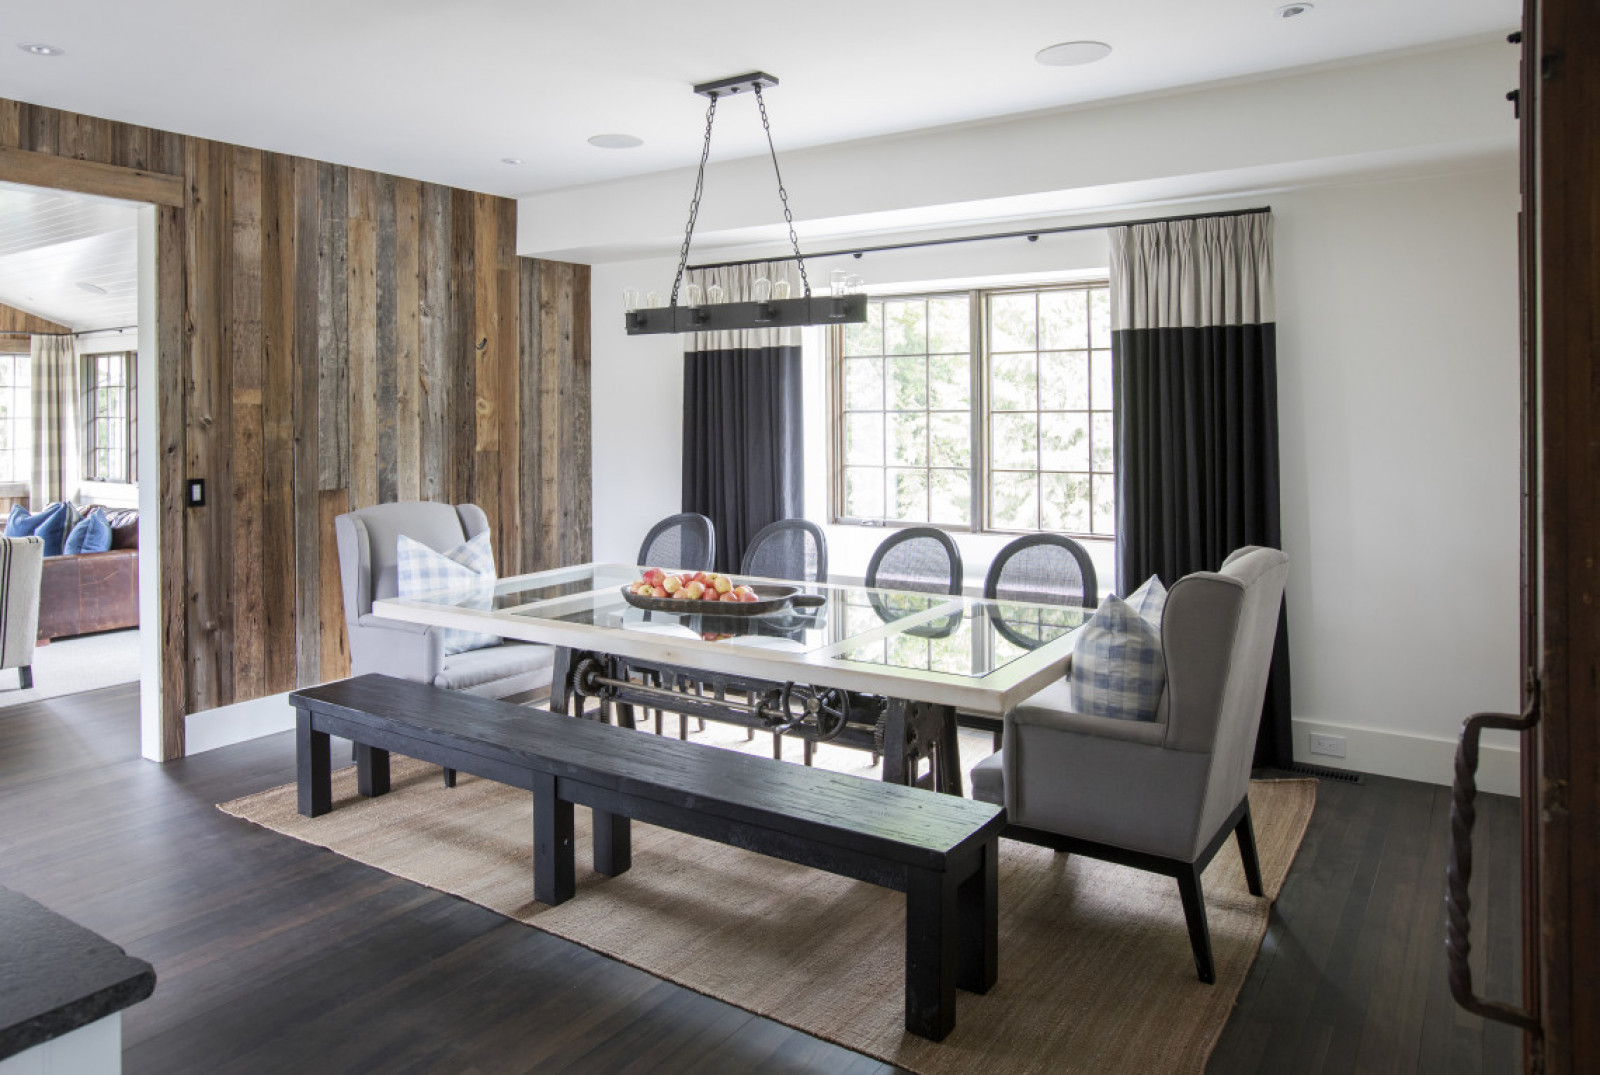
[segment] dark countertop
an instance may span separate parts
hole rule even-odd
[[[23,895],[0,886],[0,1060],[56,1038],[137,1003],[152,994],[157,979],[153,967],[145,961],[128,956],[120,947]]]

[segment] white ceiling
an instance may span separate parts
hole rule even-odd
[[[531,193],[694,164],[699,154],[704,101],[690,93],[691,84],[761,68],[783,80],[768,96],[779,151],[1049,109],[1506,32],[1519,21],[1519,0],[1316,0],[1314,11],[1290,20],[1274,15],[1280,0],[814,0],[810,3],[688,3],[641,0],[285,0],[251,4],[204,0],[0,0],[0,96],[506,195]],[[720,106],[714,159],[751,155],[764,149],[752,102],[741,96]],[[1116,48],[1108,60],[1078,68],[1045,68],[1031,59],[1039,48],[1076,38],[1104,40]],[[603,150],[585,144],[590,135],[616,132],[643,137],[639,150]],[[44,59],[14,49],[22,41],[57,44],[67,55]]]
[[[129,204],[74,194],[0,184],[0,302],[79,331],[130,326],[137,320],[137,210]],[[78,286],[85,282],[105,289],[105,294],[92,293]]]

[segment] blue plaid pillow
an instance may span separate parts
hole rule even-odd
[[[398,598],[422,598],[449,602],[464,608],[488,610],[492,608],[496,576],[489,533],[485,531],[449,552],[440,552],[404,535],[399,536],[397,546]],[[502,640],[497,636],[447,628],[443,633],[444,653],[448,655],[499,644]]]
[[[1132,606],[1113,595],[1106,597],[1089,622],[1077,631],[1069,680],[1074,710],[1085,714],[1120,719],[1153,721],[1165,684],[1165,669],[1159,633]]]
[[[1135,610],[1156,633],[1159,637],[1164,606],[1167,598],[1167,590],[1158,575],[1153,575],[1126,598],[1126,604]]]

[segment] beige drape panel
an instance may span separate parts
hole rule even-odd
[[[49,503],[71,499],[78,492],[81,470],[78,413],[79,385],[77,347],[73,337],[35,335],[32,339],[32,428],[34,452],[30,492],[33,510],[38,510]]]
[[[1181,220],[1110,229],[1110,293],[1113,330],[1210,327],[1268,323],[1276,320],[1272,278],[1272,214],[1254,214]]]
[[[797,262],[789,260],[689,271],[685,281],[698,284],[706,296],[712,284],[725,288],[724,302],[743,302],[754,301],[751,290],[756,278],[765,277],[774,284],[781,280],[789,281],[791,298],[802,298],[803,290]],[[737,350],[800,345],[800,329],[786,328],[685,334],[685,351]],[[684,305],[684,296],[680,290],[679,303]]]

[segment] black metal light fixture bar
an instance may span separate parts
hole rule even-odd
[[[785,328],[811,325],[861,323],[867,320],[867,296],[863,294],[813,296],[764,302],[715,303],[692,307],[676,306],[637,309],[626,314],[626,327],[630,335],[743,330],[754,328]]]
[[[864,294],[813,296],[799,246],[761,91],[779,84],[777,78],[759,71],[696,85],[693,92],[709,99],[704,142],[670,301],[666,307],[646,307],[625,311],[625,326],[629,335],[725,331],[835,324],[864,323],[867,319],[867,300]],[[748,91],[754,93],[771,155],[778,191],[803,289],[802,297],[679,307],[678,294],[683,281],[704,184],[705,168],[709,155],[717,103],[720,97]]]

